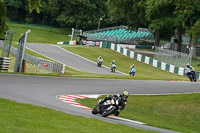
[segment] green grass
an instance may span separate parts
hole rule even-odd
[[[91,119],[83,117],[66,114],[66,113],[42,107],[31,105],[19,103],[5,99],[0,98],[0,132],[3,133],[14,133],[12,132],[19,133],[56,133],[54,132],[63,133],[92,133],[90,132],[96,133],[111,132],[122,133],[125,131],[128,133],[146,133],[147,131],[140,130],[132,128],[127,126],[116,124],[107,123],[96,119]]]
[[[67,50],[82,56],[95,62],[97,61],[98,56],[102,56],[104,60],[103,63],[103,65],[110,67],[110,64],[112,60],[115,60],[117,65],[117,70],[118,70],[127,74],[128,74],[130,67],[133,64],[135,64],[136,68],[136,73],[134,77],[129,77],[130,79],[147,80],[184,80],[182,79],[187,77],[180,76],[176,74],[173,74],[169,72],[166,72],[157,68],[151,66],[137,61],[125,56],[118,53],[109,49],[103,48],[93,47],[81,46],[77,46],[75,47],[63,47]]]
[[[172,130],[187,133],[199,133],[200,129],[200,93],[195,93],[197,94],[182,94],[174,95],[152,96],[139,96],[137,95],[129,96],[127,105],[124,111],[121,112],[120,117],[126,118],[143,122],[148,124],[149,125],[158,127]],[[98,99],[78,99],[77,101],[83,105],[93,108],[96,104],[99,99],[98,97]],[[106,96],[102,96],[101,98],[105,97]]]
[[[67,35],[71,34],[71,29],[69,28],[55,28],[39,27],[27,25],[19,24],[14,24],[8,23],[9,29],[16,31],[16,32],[13,37],[13,42],[18,42],[21,34],[23,34],[28,30],[30,29],[31,31],[28,36],[28,38],[27,42],[34,43],[42,43],[55,44],[57,42],[61,41],[65,41],[69,40],[69,36]]]

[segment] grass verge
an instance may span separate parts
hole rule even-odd
[[[129,127],[122,125],[108,123],[95,119],[91,119],[78,116],[71,115],[58,111],[42,107],[35,106],[33,105],[23,104],[12,101],[5,99],[0,98],[0,132],[5,133],[17,132],[20,133],[53,133],[57,132],[62,133],[75,133],[79,132],[80,133],[87,133],[96,132],[94,133],[111,132],[122,133],[125,131],[128,133],[145,133],[149,131],[146,131],[140,130]]]
[[[148,124],[149,125],[167,129],[186,133],[199,133],[200,129],[200,93],[195,93],[193,94],[184,94],[172,95],[150,96],[141,96],[136,95],[132,96],[129,96],[127,105],[124,111],[121,112],[120,117],[126,118],[143,122]],[[77,102],[81,103],[81,104],[89,107],[92,108],[96,105],[97,101],[101,98],[103,98],[106,96],[101,96],[100,98],[96,99],[78,99]]]
[[[16,31],[16,32],[13,37],[13,42],[18,42],[21,34],[23,34],[28,30],[30,29],[31,31],[28,36],[28,40],[27,41],[31,43],[42,43],[55,44],[57,42],[61,41],[65,41],[69,40],[69,36],[67,35],[71,34],[71,29],[69,28],[54,28],[40,27],[27,25],[19,24],[14,24],[8,23],[9,29]]]
[[[179,75],[164,71],[146,64],[142,63],[120,54],[116,52],[109,49],[94,47],[81,46],[77,46],[73,47],[64,47],[64,49],[84,57],[93,61],[96,62],[99,55],[100,57],[100,55],[104,58],[103,65],[110,67],[110,64],[112,60],[115,60],[117,65],[117,70],[128,74],[130,67],[133,64],[135,64],[136,68],[136,73],[134,77],[129,77],[130,79],[145,80],[187,80],[187,78]]]

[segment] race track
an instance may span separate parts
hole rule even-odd
[[[27,43],[27,45],[26,47],[32,50],[50,58],[57,61],[62,63],[70,67],[80,71],[92,73],[103,74],[109,74],[122,75],[126,75],[123,73],[118,72],[112,73],[110,72],[110,68],[103,66],[101,68],[97,67],[97,65],[96,63],[79,56],[72,53],[59,47],[57,47],[53,45],[45,44],[31,43]]]
[[[139,124],[108,117],[108,118],[92,115],[90,111],[75,107],[61,101],[57,100],[57,95],[72,95],[95,94],[113,94],[120,93],[126,89],[130,94],[164,94],[185,93],[200,92],[200,84],[198,81],[197,83],[173,81],[151,81],[129,80],[122,80],[100,79],[90,79],[68,78],[46,77],[30,76],[16,75],[0,74],[0,97],[9,99],[14,100],[18,102],[27,103],[36,105],[46,107],[65,112],[70,114],[84,116],[84,117],[95,118],[105,121],[115,123],[127,125],[133,127],[139,128],[147,130],[157,131],[167,133],[173,133],[173,131],[166,130],[162,129]]]

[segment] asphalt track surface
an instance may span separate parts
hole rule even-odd
[[[121,75],[125,75],[125,74],[117,72],[113,73],[109,70],[111,69],[104,66],[100,67],[97,67],[97,64],[91,61],[79,56],[72,53],[59,47],[57,47],[53,45],[46,44],[32,43],[27,43],[27,45],[26,47],[34,51],[50,58],[57,61],[62,63],[70,67],[80,71],[92,73],[103,74],[110,74]]]
[[[156,131],[166,133],[174,133],[173,131],[157,128],[130,122],[108,117],[106,118],[100,116],[92,115],[89,111],[81,109],[60,101],[55,98],[59,95],[69,95],[100,94],[115,94],[120,93],[126,89],[130,94],[166,94],[183,93],[187,93],[200,92],[200,84],[198,81],[197,83],[176,81],[151,81],[129,80],[123,80],[101,79],[92,79],[70,78],[46,77],[30,76],[18,75],[0,74],[0,97],[13,100],[18,102],[32,104],[49,108],[65,112],[69,114],[78,115],[91,118],[96,118],[104,121],[113,123],[122,124],[129,126],[146,130]]]

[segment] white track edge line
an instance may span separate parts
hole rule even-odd
[[[54,59],[52,59],[52,58],[38,52],[27,47],[26,48],[32,51],[45,57],[57,62],[61,64],[65,64],[61,62]],[[78,71],[82,71],[78,69],[73,67],[66,64],[65,65],[67,66]],[[50,43],[50,45],[51,45],[51,44]],[[53,46],[54,46],[54,45],[53,44]],[[40,58],[40,57],[39,56],[39,58]]]

